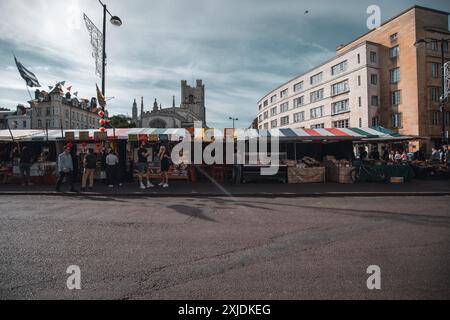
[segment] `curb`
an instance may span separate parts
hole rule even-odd
[[[330,192],[308,193],[249,193],[232,194],[231,197],[240,198],[296,198],[333,197],[395,197],[436,196],[450,196],[450,191],[446,192]],[[216,193],[180,193],[176,194],[166,193],[145,193],[141,192],[129,193],[92,193],[86,192],[80,193],[34,192],[1,192],[0,196],[42,196],[65,197],[79,197],[83,196],[87,198],[92,197],[110,197],[123,198],[142,197],[147,198],[151,197],[158,198],[185,198],[189,197],[204,198],[225,198],[230,197],[229,195]]]

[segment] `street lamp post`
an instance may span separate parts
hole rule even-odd
[[[102,93],[104,97],[106,97],[105,92],[105,83],[106,61],[106,22],[107,14],[109,14],[111,18],[110,21],[112,25],[118,26],[118,27],[122,25],[122,22],[120,18],[111,14],[107,8],[107,6],[100,0],[98,0],[101,5],[102,5],[103,9],[103,42],[102,63]]]
[[[442,144],[445,145],[447,139],[446,135],[445,114],[445,104],[447,99],[444,95],[445,89],[445,72],[444,68],[445,62],[445,58],[444,43],[447,43],[447,49],[448,47],[448,43],[450,39],[443,39],[445,38],[439,39],[428,38],[424,38],[416,41],[413,45],[417,47],[422,44],[427,44],[433,42],[440,43],[441,51],[441,62],[442,84],[441,89],[440,106],[440,110],[442,122]]]
[[[238,118],[230,117],[229,116],[229,120],[232,120],[233,122],[233,129],[235,129],[235,121],[236,121],[240,120]]]

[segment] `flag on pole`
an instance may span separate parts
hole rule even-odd
[[[75,92],[74,95],[76,98],[78,96],[78,92]]]
[[[53,86],[48,86],[49,90],[51,91],[53,88]]]
[[[33,73],[23,66],[24,65],[20,63],[14,55],[15,62],[19,72],[21,76],[25,81],[28,87],[41,87],[34,73]]]
[[[69,91],[70,92],[72,88],[72,86],[70,86],[66,88],[68,92]]]
[[[100,106],[104,109],[105,105],[106,107],[106,102],[105,98],[99,88],[97,84],[96,86],[97,94],[97,100]]]

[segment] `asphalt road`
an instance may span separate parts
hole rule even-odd
[[[421,298],[450,299],[450,197],[334,198],[301,198],[279,199],[249,198],[141,198],[0,196],[0,299],[7,299],[412,299]],[[66,269],[72,265],[80,266],[81,273],[81,290],[68,290]],[[381,290],[367,290],[367,268],[377,264],[381,270]]]

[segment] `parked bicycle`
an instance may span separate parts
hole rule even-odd
[[[374,182],[385,182],[386,180],[386,174],[381,170],[376,168],[376,167],[365,165],[365,164],[361,162],[361,163],[357,164],[354,169],[350,172],[351,180],[355,183],[363,181]]]

